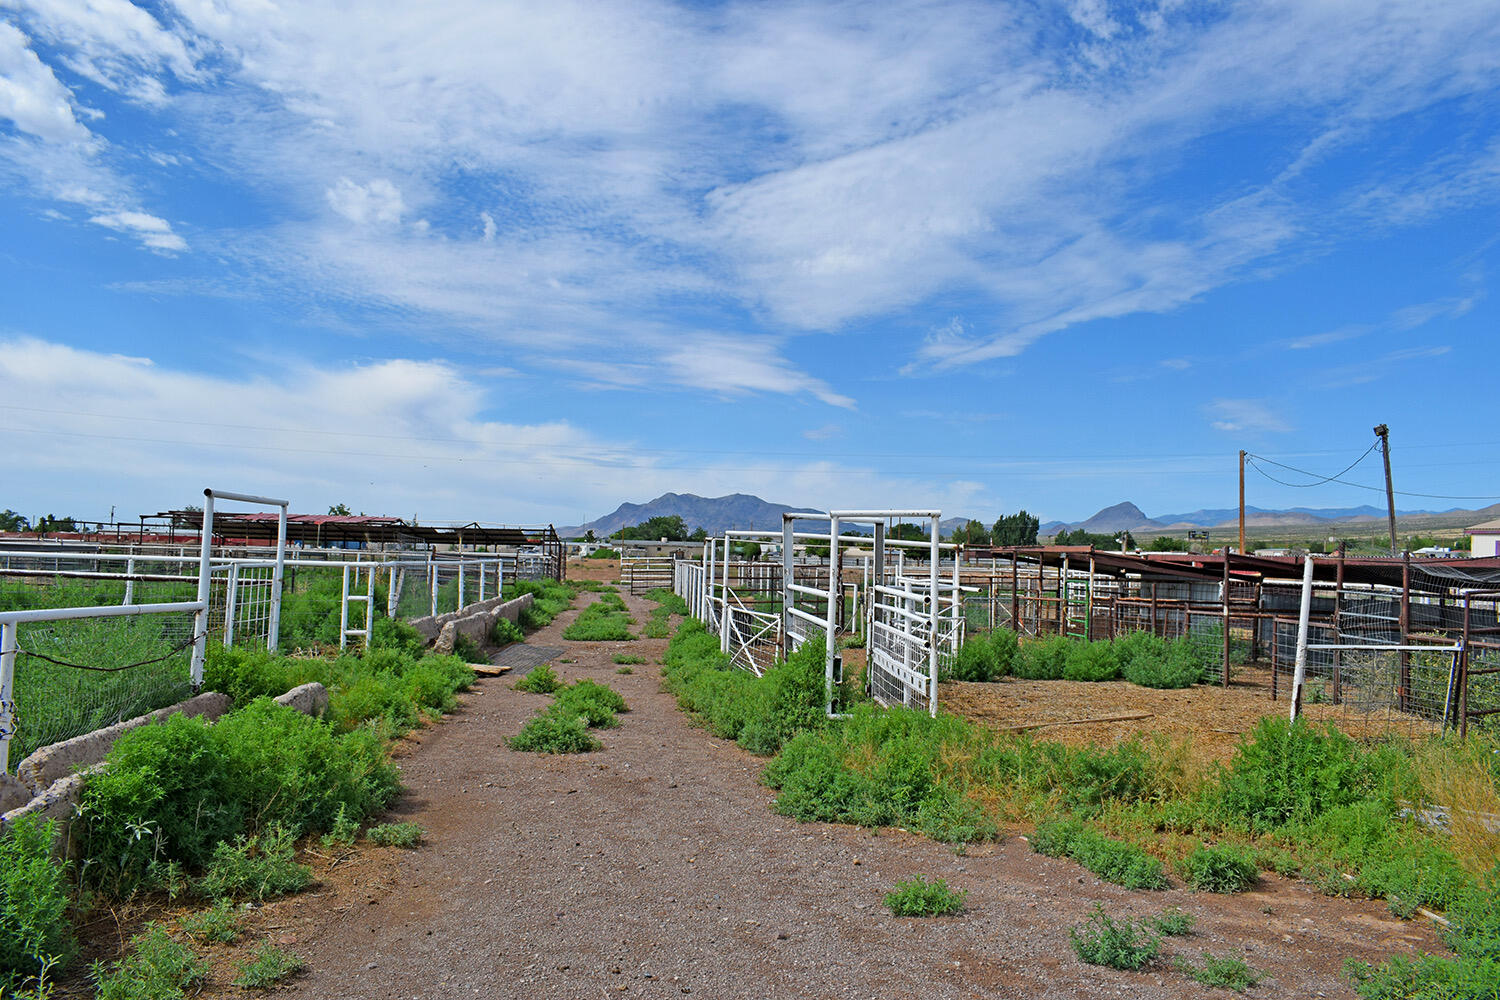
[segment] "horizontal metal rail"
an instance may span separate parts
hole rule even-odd
[[[7,624],[103,617],[122,617],[146,614],[201,611],[206,609],[206,602],[198,601],[165,603],[32,609],[0,612],[0,624]]]

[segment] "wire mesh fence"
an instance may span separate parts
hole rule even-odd
[[[13,766],[35,749],[123,721],[181,700],[191,693],[190,663],[194,616],[190,611],[115,618],[90,618],[17,624],[13,687],[14,727],[9,760]]]

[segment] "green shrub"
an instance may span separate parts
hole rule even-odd
[[[1017,634],[1009,629],[998,628],[989,633],[989,641],[993,650],[996,667],[995,677],[1008,676],[1012,671],[1013,663],[1019,647],[1019,640]]]
[[[1182,956],[1176,957],[1173,962],[1174,967],[1206,986],[1242,992],[1249,987],[1255,985],[1263,979],[1265,974],[1250,967],[1240,958],[1231,956],[1217,957],[1204,950],[1202,966],[1197,965]]]
[[[619,559],[620,555],[619,551],[611,548],[604,547],[593,550],[588,557],[591,559]]]
[[[1124,970],[1139,970],[1153,960],[1159,952],[1161,939],[1129,919],[1115,920],[1104,911],[1102,905],[1096,903],[1094,909],[1085,923],[1070,929],[1070,939],[1076,954],[1083,962]]]
[[[941,841],[964,842],[990,839],[997,833],[994,823],[968,795],[939,781],[938,770],[948,748],[964,747],[966,723],[949,715],[932,718],[925,713],[904,709],[883,710],[864,702],[841,725],[805,732],[789,741],[763,773],[763,782],[779,791],[773,807],[779,812],[801,820],[816,820],[874,826],[904,825]]]
[[[399,823],[384,823],[370,828],[365,836],[372,842],[381,846],[393,846],[403,848],[414,848],[422,839],[424,831],[420,825],[413,822],[401,822]]]
[[[510,738],[507,745],[518,751],[557,754],[590,752],[600,749],[603,745],[589,731],[584,721],[578,717],[562,718],[548,713],[531,718],[516,736]]]
[[[192,870],[207,865],[219,843],[280,825],[290,837],[331,829],[338,815],[360,818],[384,808],[399,790],[397,775],[375,731],[365,728],[341,735],[328,725],[266,699],[259,699],[212,724],[178,715],[161,724],[138,728],[123,735],[107,755],[108,767],[89,778],[75,824],[85,860],[84,873],[91,881],[127,891],[145,877],[153,862],[177,862]]]
[[[621,665],[637,665],[646,663],[646,658],[638,655],[620,653],[622,654],[615,654],[612,658],[612,662]]]
[[[1119,658],[1109,642],[1075,642],[1068,651],[1063,673],[1064,679],[1076,681],[1108,681],[1118,679],[1120,672]]]
[[[180,1000],[185,997],[187,988],[202,982],[207,973],[207,966],[189,947],[172,939],[163,926],[153,923],[143,932],[131,940],[131,953],[111,967],[96,961],[90,970],[97,987],[96,1000]]]
[[[965,909],[968,894],[966,890],[955,891],[949,888],[945,880],[940,877],[928,882],[923,874],[912,879],[899,881],[892,890],[885,895],[884,903],[895,917],[927,917],[957,914]]]
[[[38,823],[30,816],[15,822],[0,842],[0,995],[19,988],[23,982],[44,976],[51,967],[64,965],[76,950],[68,915],[68,868],[54,860],[51,849],[56,832],[54,822]]]
[[[984,636],[974,636],[966,640],[960,648],[952,663],[951,670],[951,678],[959,681],[986,682],[995,679],[999,671],[994,645]]]
[[[1123,670],[1126,679],[1138,685],[1161,689],[1172,689],[1189,687],[1199,682],[1203,673],[1203,668],[1197,652],[1188,640],[1178,640],[1165,645],[1165,652],[1158,651],[1156,647],[1144,644],[1135,652]]]
[[[536,667],[514,685],[516,690],[539,694],[550,694],[557,690],[562,685],[552,666],[548,664],[543,664]]]
[[[1197,890],[1218,893],[1233,893],[1245,891],[1258,881],[1259,869],[1254,859],[1247,850],[1230,846],[1199,846],[1183,862],[1183,874],[1190,885]]]
[[[236,837],[233,843],[223,842],[215,847],[209,866],[197,885],[198,892],[208,898],[250,899],[258,902],[268,898],[300,892],[312,882],[311,868],[296,862],[293,838],[286,830],[276,826],[262,834]]]
[[[1135,846],[1110,838],[1074,820],[1041,824],[1032,838],[1032,850],[1049,856],[1071,858],[1103,879],[1133,889],[1165,889],[1168,884],[1161,862]]]
[[[391,649],[414,658],[420,658],[425,650],[426,640],[416,628],[406,622],[385,617],[378,617],[374,625],[371,640],[372,647],[378,649]]]
[[[635,638],[629,631],[630,616],[616,595],[606,595],[606,597],[584,608],[577,619],[562,632],[563,638],[572,641],[618,641],[631,640]],[[606,598],[615,597],[613,602]]]
[[[622,675],[628,675],[633,674],[633,668],[627,664],[616,668],[616,673]]]
[[[490,637],[492,644],[499,646],[504,646],[512,643],[524,641],[524,634],[519,625],[502,617],[497,618],[491,630]]]
[[[179,923],[184,933],[195,940],[206,942],[232,943],[239,937],[240,931],[239,913],[233,901],[227,897],[220,898],[209,908],[180,918]]]
[[[1030,680],[1053,680],[1062,678],[1072,644],[1071,640],[1061,637],[1054,637],[1049,639],[1033,641],[1020,645],[1012,661],[1012,672],[1017,677]]]
[[[1153,671],[1160,668],[1155,664],[1166,659],[1168,648],[1167,641],[1151,633],[1138,631],[1128,633],[1114,639],[1112,643],[1120,663],[1122,676],[1134,683],[1140,683],[1132,679],[1132,672]]]
[[[300,958],[270,942],[264,942],[257,948],[249,961],[241,967],[239,973],[233,981],[234,985],[247,989],[266,989],[300,971],[304,966]]]
[[[1263,718],[1249,738],[1242,740],[1219,782],[1219,802],[1225,814],[1246,819],[1257,829],[1272,829],[1293,821],[1308,821],[1333,808],[1365,799],[1371,790],[1371,776],[1364,757],[1352,739],[1332,727],[1321,729],[1300,718],[1295,724],[1278,716]]]
[[[486,659],[481,644],[464,633],[456,633],[454,639],[453,654],[467,663],[485,663]]]
[[[626,711],[624,700],[610,688],[590,680],[581,680],[572,685],[560,689],[549,714],[562,718],[583,718],[588,728],[612,728],[618,725],[617,712]]]

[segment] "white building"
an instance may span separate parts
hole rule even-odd
[[[1479,524],[1466,529],[1465,533],[1471,538],[1471,556],[1476,558],[1483,557],[1492,557],[1500,555],[1500,519]]]

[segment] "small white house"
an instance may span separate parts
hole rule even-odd
[[[1471,537],[1471,556],[1476,558],[1483,557],[1492,557],[1500,555],[1500,519],[1479,524],[1466,529],[1464,533]]]

